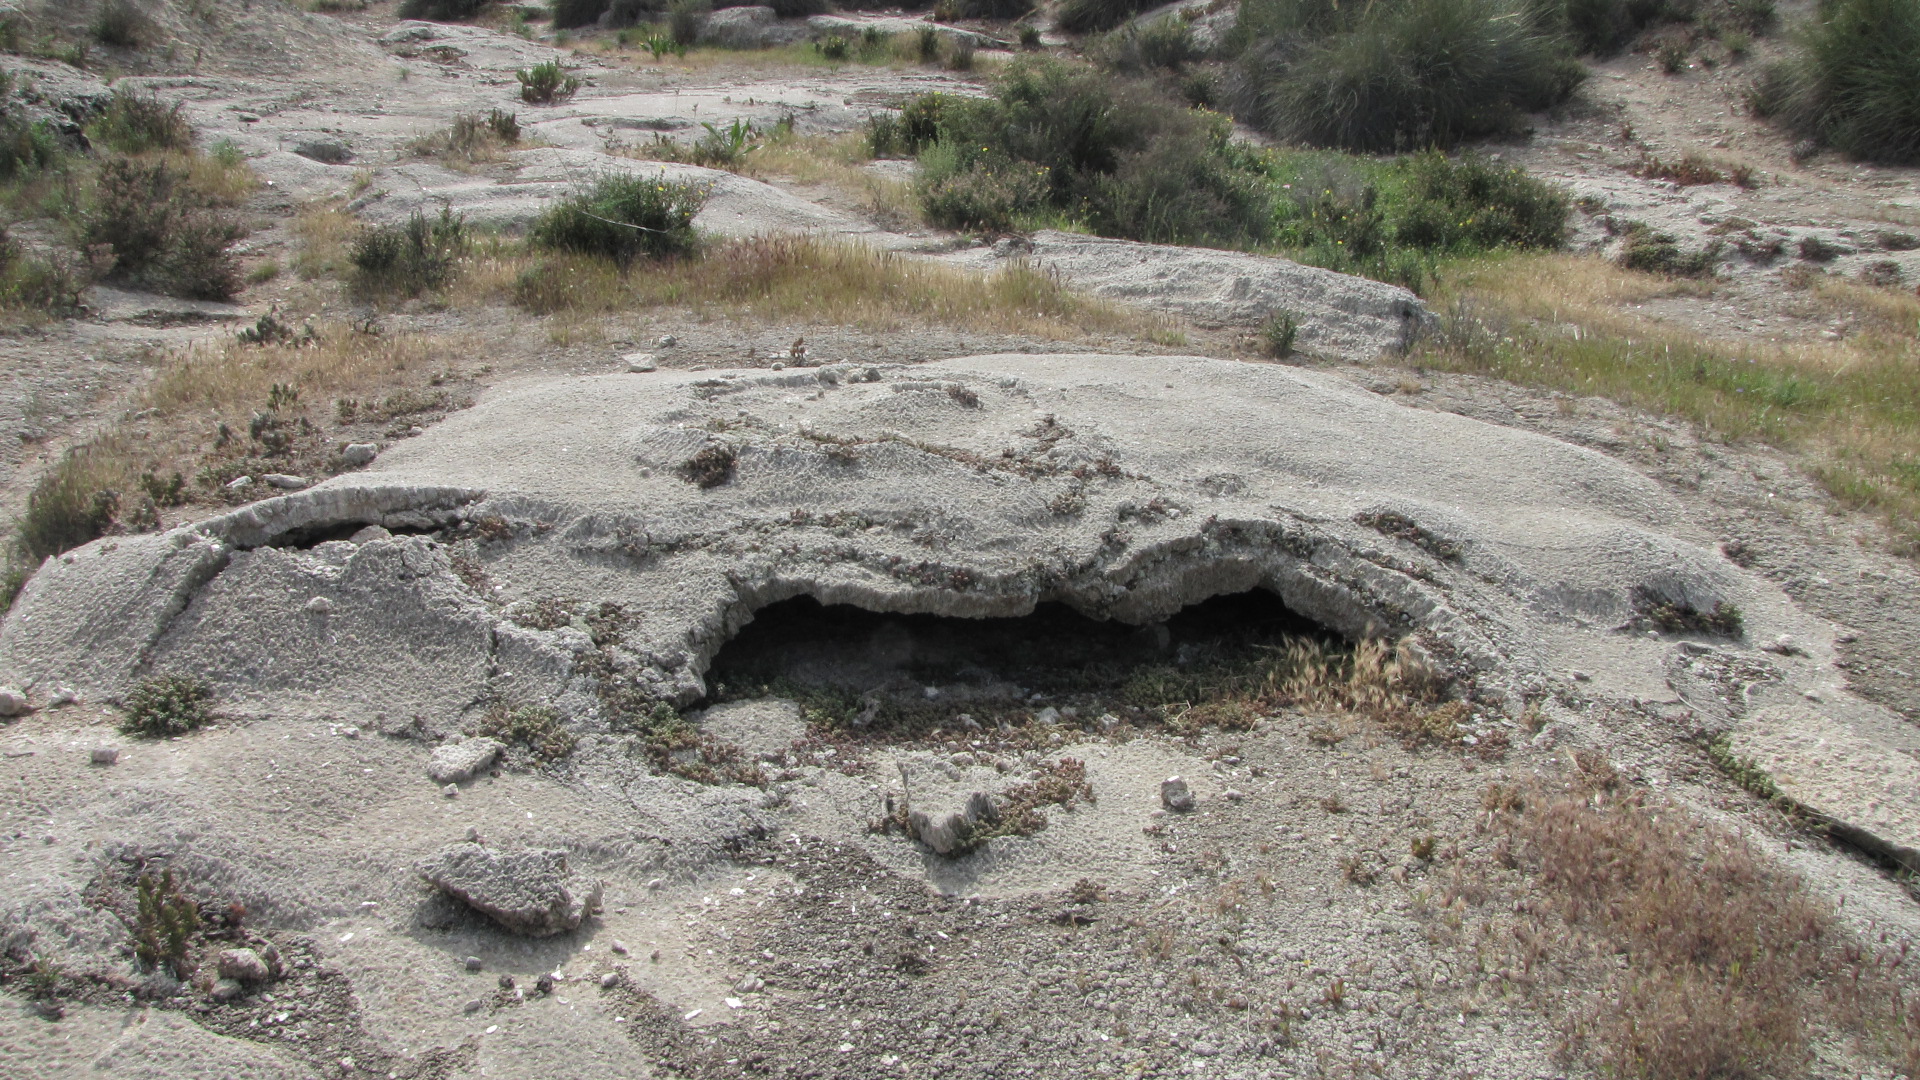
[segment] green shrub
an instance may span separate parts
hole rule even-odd
[[[444,207],[436,220],[415,211],[405,224],[368,229],[357,238],[349,252],[351,289],[362,297],[411,297],[443,287],[452,280],[460,256],[466,252],[469,242],[464,220]]]
[[[471,19],[487,6],[490,0],[404,0],[397,11],[401,18],[432,21],[455,22]]]
[[[189,954],[193,939],[201,930],[201,920],[197,906],[179,887],[170,867],[157,879],[149,872],[140,873],[136,886],[136,912],[132,928],[134,954],[149,970],[165,967],[174,977],[183,979],[191,973]]]
[[[1381,0],[1373,4],[1340,6],[1333,0],[1246,0],[1235,37],[1244,50],[1235,107],[1248,121],[1289,142],[1373,152],[1425,148],[1518,129],[1525,114],[1561,102],[1585,76],[1564,38],[1520,0]]]
[[[121,153],[136,154],[156,150],[191,150],[193,142],[193,130],[184,115],[184,103],[178,102],[170,106],[163,104],[155,97],[143,96],[127,90],[115,90],[103,114],[86,128],[89,138]]]
[[[834,62],[841,62],[848,59],[851,49],[849,42],[843,37],[836,35],[830,35],[814,42],[814,49],[824,59]]]
[[[1049,187],[1044,168],[1009,164],[996,167],[977,160],[964,170],[923,182],[918,196],[928,223],[953,229],[1004,232],[1014,229],[1019,218],[1045,205]]]
[[[1299,325],[1298,317],[1291,311],[1274,312],[1262,326],[1260,336],[1263,349],[1270,358],[1285,359],[1294,354]]]
[[[48,121],[43,120],[29,124],[11,115],[0,117],[0,180],[9,179],[50,168],[60,161],[64,150],[59,134]]]
[[[1023,17],[1034,11],[1037,5],[1035,0],[959,0],[957,7],[957,17],[967,19],[1012,21]]]
[[[1535,179],[1518,167],[1500,167],[1479,158],[1449,159],[1436,151],[1408,159],[1407,209],[1395,227],[1396,239],[1402,245],[1437,251],[1482,251],[1504,248],[1556,249],[1563,244],[1570,205],[1565,194],[1551,185]]]
[[[1715,271],[1723,245],[1716,240],[1704,248],[1693,251],[1683,249],[1676,238],[1636,223],[1628,228],[1619,260],[1620,265],[1628,269],[1674,277],[1698,278],[1711,276]]]
[[[150,24],[138,10],[125,0],[108,0],[100,8],[88,30],[95,41],[103,45],[122,48],[139,48],[150,33]]]
[[[211,711],[212,689],[203,682],[180,676],[165,676],[146,680],[127,695],[121,731],[126,734],[149,738],[171,737],[185,734],[204,726],[213,719]]]
[[[1789,59],[1767,70],[1751,101],[1756,112],[1803,136],[1863,159],[1890,164],[1920,163],[1920,0],[1830,0],[1799,37]]]
[[[1086,51],[1090,58],[1107,67],[1124,72],[1137,72],[1154,69],[1177,70],[1189,63],[1204,58],[1205,52],[1197,45],[1190,23],[1176,16],[1169,16],[1145,25],[1129,25],[1089,45]]]
[[[132,285],[186,298],[226,300],[240,290],[240,269],[229,247],[247,231],[238,221],[194,191],[185,172],[167,162],[112,158],[102,164],[92,200],[81,221],[80,240],[89,249],[102,245],[112,258],[110,276]]]
[[[79,313],[83,308],[81,297],[87,283],[71,266],[59,260],[39,256],[24,249],[0,227],[0,309],[65,316]]]
[[[1064,32],[1082,34],[1111,30],[1141,12],[1157,5],[1155,0],[1063,0],[1056,13],[1056,26]]]
[[[488,710],[477,726],[477,734],[497,739],[513,747],[522,748],[541,762],[550,764],[570,756],[577,744],[577,739],[556,710],[547,706],[528,706],[510,707],[500,704]]]
[[[661,177],[607,175],[546,211],[535,223],[529,237],[535,245],[543,248],[607,257],[623,268],[639,257],[656,258],[696,253],[699,240],[691,224],[707,200],[709,187],[695,183],[676,183]]]
[[[517,71],[515,75],[521,86],[521,96],[524,101],[534,104],[559,104],[571,99],[578,90],[581,84],[578,78],[564,73],[557,61],[551,60]]]
[[[119,474],[111,453],[90,442],[70,449],[53,468],[41,476],[30,493],[27,508],[15,527],[14,546],[20,563],[31,569],[45,559],[83,545],[116,529],[121,495],[111,487]]]
[[[831,10],[831,3],[827,0],[763,0],[767,5],[773,8],[776,15],[782,18],[801,18],[826,13]]]
[[[609,10],[610,0],[553,0],[551,7],[552,26],[557,29],[570,29],[595,25],[603,14]]]
[[[670,0],[667,8],[669,35],[676,45],[689,48],[696,44],[704,15],[711,11],[709,0]]]
[[[928,95],[908,104],[892,130],[874,132],[909,148],[921,148],[922,201],[932,214],[987,219],[1022,191],[1021,172],[1045,178],[1046,194],[1037,211],[1081,222],[1105,234],[1162,242],[1240,243],[1261,241],[1271,233],[1271,202],[1265,186],[1228,145],[1229,125],[1223,116],[1186,109],[1145,82],[1117,79],[1094,70],[1043,58],[1022,58],[1009,65],[990,100]]]

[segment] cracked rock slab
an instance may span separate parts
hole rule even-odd
[[[498,740],[483,737],[469,739],[436,747],[431,756],[427,770],[428,777],[436,784],[464,784],[488,770],[505,748]]]
[[[566,851],[529,848],[516,851],[498,851],[470,842],[445,846],[419,866],[420,875],[450,896],[483,913],[510,931],[527,936],[549,936],[578,928],[583,918],[599,908],[602,882],[570,874]]]
[[[1920,869],[1920,764],[1910,755],[1864,733],[1829,710],[1814,707],[1776,706],[1756,711],[1729,734],[1733,753],[1766,771],[1783,796],[1827,820],[1830,830],[1842,839],[1914,869]]]

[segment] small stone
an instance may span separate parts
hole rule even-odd
[[[321,615],[330,615],[334,607],[328,598],[320,596],[315,596],[304,605],[304,609],[308,614]]]
[[[448,783],[442,790],[443,796],[447,798],[454,798],[458,796],[459,792],[459,786],[455,783]]]
[[[216,981],[208,994],[213,1001],[220,1003],[230,1002],[240,997],[244,992],[244,986],[237,980],[230,978],[221,978]]]
[[[500,990],[511,990],[515,988],[515,979],[509,974],[502,974],[496,982]]]
[[[484,965],[482,959],[476,956],[468,955],[464,960],[464,966],[468,972],[478,972],[482,970]]]
[[[358,467],[372,462],[380,451],[377,443],[350,443],[344,446],[341,452],[341,462],[348,467]]]
[[[287,474],[277,474],[272,473],[263,475],[262,480],[271,486],[281,490],[298,490],[308,487],[310,483],[306,478]]]
[[[347,725],[340,730],[340,735],[345,738],[350,739],[358,739],[361,733],[361,729],[356,725]]]
[[[1592,677],[1589,673],[1581,670],[1576,670],[1571,672],[1572,679],[1576,682],[1583,683],[1590,682]]]
[[[1177,775],[1162,781],[1160,788],[1162,803],[1167,809],[1179,812],[1191,811],[1196,806],[1196,800],[1184,779]]]
[[[626,354],[621,358],[629,373],[643,373],[656,371],[658,366],[655,354],[640,352]]]
[[[1222,797],[1231,802],[1240,802],[1246,797],[1244,793],[1236,789],[1229,788],[1222,792]]]
[[[492,850],[476,843],[458,843],[442,848],[418,867],[420,874],[448,895],[485,914],[513,932],[531,936],[546,936],[578,928],[584,916],[599,910],[604,882],[571,874],[565,851],[529,848],[509,851]]]
[[[771,369],[775,371],[783,371],[786,366],[783,362],[777,361],[771,364]]]
[[[410,437],[416,437],[425,434],[425,428],[419,425],[414,425],[409,427],[406,434]]]
[[[62,685],[55,688],[48,698],[48,707],[55,708],[75,703],[79,700],[78,691],[71,687]]]
[[[747,994],[759,992],[765,986],[764,982],[758,975],[748,974],[736,983],[734,988],[737,993]]]
[[[1058,723],[1060,719],[1060,713],[1057,708],[1049,706],[1036,713],[1034,718],[1037,723],[1050,725]]]
[[[611,943],[611,948],[614,953],[621,955],[627,955],[629,951],[628,947],[622,940],[614,939]]]
[[[367,525],[350,536],[349,542],[359,545],[381,540],[386,540],[392,538],[392,533],[381,525]]]
[[[489,738],[475,738],[442,745],[434,750],[427,769],[428,776],[437,784],[456,784],[468,782],[491,766],[505,747],[499,741]]]
[[[243,475],[227,483],[225,486],[228,490],[237,490],[245,488],[253,483],[253,478],[247,475]]]
[[[552,975],[548,973],[543,973],[536,979],[535,992],[541,995],[549,995],[553,992],[555,981]]]
[[[250,948],[223,950],[217,959],[219,977],[238,980],[243,983],[267,982],[271,974],[269,966],[259,953]]]
[[[599,984],[602,989],[611,989],[617,987],[620,981],[620,976],[618,972],[609,972],[600,977]]]
[[[0,686],[0,716],[12,717],[22,715],[31,709],[26,695],[15,687],[9,686]]]
[[[656,343],[656,347],[661,348],[668,348],[676,346],[678,343],[676,336],[670,334],[661,336]]]
[[[462,1010],[469,1015],[477,1012],[484,1008],[484,1002],[478,998],[468,1000]]]
[[[116,764],[119,754],[119,748],[110,746],[95,747],[91,752],[90,758],[92,765],[109,766]]]

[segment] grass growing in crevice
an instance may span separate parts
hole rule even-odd
[[[552,707],[532,705],[512,706],[505,703],[496,703],[485,712],[474,728],[474,734],[499,740],[516,753],[527,755],[544,764],[553,764],[571,755],[578,740]]]
[[[1634,273],[1588,257],[1523,254],[1462,268],[1437,297],[1444,332],[1416,348],[1412,361],[1436,369],[1494,376],[1522,385],[1610,399],[1627,406],[1690,420],[1710,439],[1754,439],[1801,453],[1805,463],[1841,503],[1884,515],[1898,552],[1920,554],[1920,302],[1918,297],[1836,280],[1816,280],[1807,303],[1852,317],[1858,331],[1839,341],[1784,346],[1712,341],[1627,310],[1630,304],[1671,293],[1699,293],[1712,285]]]
[[[684,307],[718,316],[747,316],[767,320],[794,320],[883,330],[920,325],[963,327],[978,332],[1002,332],[1065,340],[1093,334],[1123,334],[1163,341],[1177,340],[1174,328],[1163,320],[1073,292],[1052,274],[1019,264],[989,273],[969,272],[857,244],[803,236],[748,238],[720,244],[696,258],[671,259],[624,275],[610,260],[579,256],[501,257],[471,275],[470,288],[504,290],[533,313],[605,313],[655,307]]]

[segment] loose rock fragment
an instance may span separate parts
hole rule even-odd
[[[16,688],[11,686],[0,686],[0,716],[10,717],[21,715],[29,711],[30,706],[26,695]]]
[[[250,948],[223,950],[219,955],[217,963],[220,977],[246,983],[258,983],[268,981],[271,976],[271,969],[259,953]]]
[[[638,352],[625,355],[622,359],[629,373],[642,373],[656,371],[658,366],[655,355],[651,353]]]
[[[418,867],[422,876],[448,894],[487,915],[509,930],[531,936],[546,936],[577,928],[587,914],[599,908],[603,883],[570,874],[565,851],[546,849],[526,849],[512,852],[494,851],[478,844],[462,842],[446,846]]]
[[[457,743],[442,745],[434,750],[426,772],[436,784],[463,784],[490,768],[504,748],[503,744],[491,738],[474,738]]]
[[[1187,783],[1180,776],[1173,776],[1163,781],[1160,787],[1161,799],[1165,808],[1178,812],[1188,812],[1195,808],[1196,801]]]
[[[345,446],[341,453],[341,462],[348,467],[358,467],[372,462],[378,454],[379,450],[378,443],[350,443]]]
[[[216,981],[208,994],[214,1002],[225,1003],[235,1000],[243,994],[245,988],[239,981],[229,978],[221,978]]]
[[[920,810],[912,810],[908,818],[912,835],[938,854],[947,855],[960,853],[971,847],[968,840],[976,825],[982,822],[993,822],[999,820],[999,813],[989,796],[982,792],[974,792],[969,797],[963,810],[942,815],[930,815]]]
[[[90,758],[92,765],[109,766],[117,763],[119,752],[118,747],[104,746],[95,748],[91,751]]]
[[[310,486],[310,481],[303,477],[286,474],[265,474],[261,479],[269,485],[282,490],[298,490]]]

